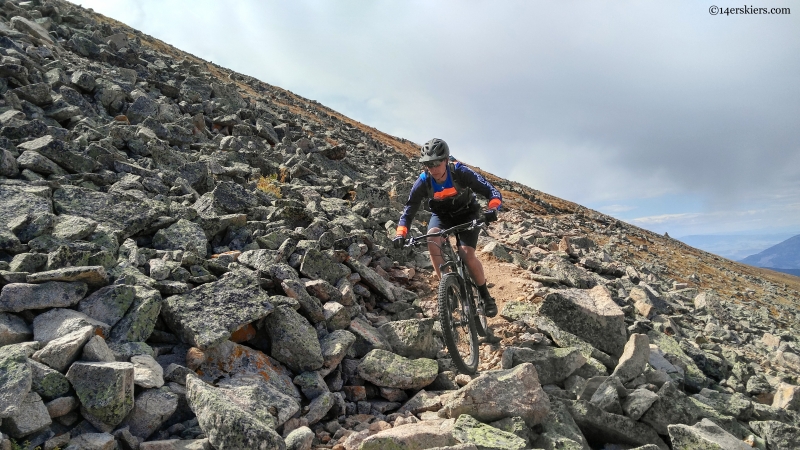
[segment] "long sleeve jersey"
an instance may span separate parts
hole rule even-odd
[[[431,211],[437,214],[453,214],[468,207],[471,202],[476,201],[473,191],[490,200],[490,206],[499,206],[503,200],[499,191],[483,177],[472,170],[464,164],[458,162],[453,165],[447,164],[447,179],[441,184],[437,183],[428,172],[424,172],[418,177],[411,190],[398,224],[398,233],[403,233],[412,222],[420,206],[421,201],[428,198]]]

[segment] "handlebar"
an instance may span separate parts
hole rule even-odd
[[[443,237],[458,233],[465,231],[471,230],[477,227],[485,227],[489,223],[497,220],[497,210],[490,210],[483,213],[483,219],[475,219],[470,222],[462,224],[440,231],[419,236],[410,237],[404,247],[409,247],[422,244],[427,242],[427,238],[432,237]]]

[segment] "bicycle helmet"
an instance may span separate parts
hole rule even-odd
[[[446,159],[450,156],[449,148],[446,142],[441,139],[435,138],[432,139],[422,146],[421,151],[421,157],[419,162],[436,161]]]

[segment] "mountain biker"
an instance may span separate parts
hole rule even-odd
[[[489,199],[488,208],[494,211],[499,210],[502,204],[502,197],[499,191],[481,176],[459,162],[451,163],[449,148],[445,141],[435,138],[422,145],[420,161],[425,167],[424,171],[414,183],[399,222],[393,244],[395,248],[401,248],[404,244],[408,229],[423,199],[427,198],[432,214],[428,227],[428,233],[433,233],[480,218],[480,206],[473,191]],[[496,303],[489,293],[482,265],[476,256],[475,251],[480,228],[456,234],[459,252],[463,258],[485,304],[485,316],[494,317],[497,313]],[[433,266],[437,275],[441,280],[440,265],[444,263],[440,248],[444,241],[442,237],[437,238],[428,238],[428,248]]]

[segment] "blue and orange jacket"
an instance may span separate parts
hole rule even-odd
[[[447,177],[443,184],[437,183],[427,171],[423,172],[416,181],[412,188],[397,227],[397,234],[405,236],[409,225],[411,224],[420,206],[421,201],[428,197],[428,203],[432,212],[438,215],[454,216],[467,211],[474,206],[477,210],[477,202],[473,191],[490,200],[489,207],[499,207],[502,202],[502,197],[499,191],[484,178],[460,162],[447,164]]]

